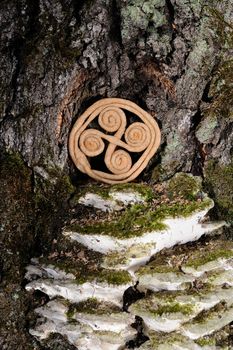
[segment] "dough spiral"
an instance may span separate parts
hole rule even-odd
[[[127,144],[135,149],[135,152],[140,152],[144,150],[148,147],[148,146],[150,142],[149,134],[150,136],[150,131],[147,125],[140,122],[136,122],[132,124],[126,129],[124,136]]]
[[[87,174],[97,180],[112,184],[128,182],[136,178],[146,166],[151,158],[155,153],[159,146],[161,137],[159,128],[155,120],[148,113],[132,102],[127,100],[115,98],[107,98],[97,102],[87,109],[81,117],[75,123],[69,137],[69,151],[72,159],[79,170]],[[92,169],[88,158],[90,158],[101,155],[105,151],[103,160],[109,172],[104,172],[96,169]],[[142,121],[133,123],[127,126],[127,117],[125,111],[136,115]],[[139,158],[133,165],[131,153],[141,153]],[[94,120],[98,122],[100,128],[96,129],[88,127]]]
[[[105,131],[110,132],[116,132],[121,126],[125,127],[126,123],[126,118],[125,114],[120,108],[114,107],[106,107],[100,114],[98,120],[99,124]]]
[[[93,157],[98,155],[102,153],[104,149],[105,146],[103,140],[102,141],[101,135],[99,135],[95,129],[87,129],[81,134],[79,143],[81,151],[86,155],[90,157]]]

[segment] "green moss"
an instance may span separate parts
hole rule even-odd
[[[139,236],[143,233],[143,229],[154,229],[161,230],[165,229],[165,225],[158,221],[152,221],[151,211],[148,210],[147,206],[139,205],[134,205],[134,206],[127,208],[125,212],[120,216],[115,218],[115,220],[96,223],[92,225],[87,225],[83,226],[76,224],[70,225],[69,229],[79,232],[83,234],[97,234],[110,235],[114,237],[123,238],[127,238],[135,236]]]
[[[214,261],[220,258],[227,259],[233,257],[233,250],[223,249],[221,249],[216,251],[210,252],[206,251],[202,253],[199,257],[195,256],[188,260],[188,261],[185,265],[188,267],[192,267],[197,268],[209,262]]]
[[[59,169],[52,168],[47,169],[48,175],[48,179],[44,179],[37,177],[36,180],[36,187],[35,200],[37,205],[43,207],[47,202],[49,206],[53,207],[56,202],[61,200],[61,198],[67,198],[73,193],[75,189],[71,182],[70,177],[66,174],[62,173]]]
[[[118,285],[129,284],[132,280],[129,273],[127,271],[123,271],[109,270],[105,269],[107,270],[102,270],[98,272],[88,274],[79,276],[76,280],[78,284],[84,283],[90,281],[94,281],[94,280],[98,283],[106,283],[114,285]]]
[[[80,312],[95,314],[97,309],[98,309],[101,304],[96,298],[90,298],[85,301],[78,303],[74,303],[69,305],[66,315],[69,320],[73,318],[75,314],[75,313]]]
[[[126,258],[127,251],[126,254],[117,252],[118,251],[114,251],[106,255],[103,262],[103,266],[107,268],[116,268],[116,266],[121,265],[126,265],[127,263],[127,256]]]
[[[192,200],[196,198],[197,193],[200,191],[201,187],[201,181],[199,177],[195,177],[189,174],[183,173],[178,173],[169,181],[168,186],[168,190],[170,198],[180,197],[188,200]]]
[[[191,250],[186,247],[185,250],[180,251],[175,248],[172,249],[172,253],[169,249],[156,254],[153,260],[146,265],[140,268],[137,273],[139,275],[144,275],[149,274],[152,276],[157,273],[169,273],[181,275],[180,267],[184,268],[189,267],[196,268],[212,261],[215,261],[220,258],[225,259],[229,259],[233,257],[233,242],[228,240],[218,239],[211,239],[208,243],[203,246],[197,243]],[[181,266],[175,264],[173,265],[169,263],[171,254],[175,256],[180,263],[182,263]],[[181,261],[184,253],[186,257],[184,262]],[[215,270],[211,270],[209,273],[213,275]],[[217,275],[220,273],[216,270]],[[206,277],[208,274],[206,271]]]
[[[148,202],[152,200],[154,198],[154,194],[152,188],[147,185],[143,184],[134,183],[130,183],[128,184],[121,184],[113,185],[109,186],[109,185],[92,184],[88,186],[85,186],[85,188],[79,190],[73,197],[70,204],[74,205],[74,206],[78,204],[80,198],[84,196],[88,193],[93,193],[99,196],[104,199],[108,200],[112,200],[111,192],[136,192],[140,194],[143,198],[144,200]]]
[[[78,203],[79,198],[88,192],[92,193],[96,193],[100,195],[104,198],[111,199],[111,192],[117,191],[130,192],[138,192],[146,201],[145,205],[137,204],[133,205],[120,212],[112,214],[111,218],[107,216],[107,220],[103,220],[98,222],[89,220],[85,225],[80,225],[75,223],[66,228],[84,234],[101,234],[121,238],[127,238],[139,236],[146,232],[166,230],[165,219],[171,217],[186,217],[198,210],[205,209],[213,204],[209,198],[199,199],[199,195],[201,190],[201,182],[198,177],[194,177],[188,174],[179,173],[166,184],[164,184],[164,194],[168,201],[159,205],[161,193],[157,193],[152,187],[141,184],[127,184],[111,186],[89,186],[77,194],[73,199],[73,204]],[[157,202],[157,207],[153,204]]]
[[[110,284],[117,285],[127,284],[131,282],[132,280],[129,273],[127,271],[119,270],[121,271],[109,270],[102,270],[98,276],[97,277],[97,281],[100,282],[106,282]]]
[[[181,303],[174,301],[176,297],[180,294],[179,292],[175,293],[162,293],[158,293],[158,297],[154,300],[153,301],[153,297],[146,299],[143,300],[138,302],[138,305],[133,306],[133,310],[143,314],[145,313],[149,313],[152,315],[157,316],[161,316],[167,314],[181,313],[184,315],[190,315],[193,311],[193,304],[189,303]],[[157,299],[158,298],[161,298],[161,302]]]
[[[216,331],[213,333],[208,337],[204,337],[204,338],[211,339],[218,349],[225,350],[232,350],[232,343],[231,339],[232,329],[231,323],[229,324],[217,331]]]
[[[95,271],[88,269],[88,266],[83,262],[78,261],[78,263],[74,260],[70,260],[67,258],[60,260],[51,262],[48,258],[41,258],[39,262],[46,266],[52,266],[68,273],[72,273],[76,277],[75,282],[78,284],[82,284],[88,282],[94,281],[98,283],[106,283],[114,285],[119,285],[128,284],[132,282],[132,278],[128,272],[124,270],[116,270],[104,269],[97,267]],[[97,261],[96,265],[99,263]]]
[[[182,203],[163,204],[154,210],[145,205],[134,205],[131,207],[126,209],[125,212],[112,221],[99,222],[92,225],[82,225],[74,224],[67,228],[68,229],[84,234],[101,234],[119,238],[128,238],[141,235],[146,232],[157,231],[161,231],[166,229],[166,226],[163,222],[164,219],[170,217],[186,217],[198,210],[206,209],[211,203],[210,199],[206,199],[201,202],[193,202],[181,204]]]
[[[68,310],[66,314],[68,319],[72,319],[76,313],[80,312],[81,313],[96,314],[101,315],[115,313],[121,312],[122,310],[118,307],[112,304],[104,303],[102,303],[95,298],[90,298],[85,301],[79,303],[75,303],[71,304],[68,306]]]
[[[180,304],[182,303],[173,302],[173,303],[165,305],[160,305],[157,310],[153,311],[155,314],[160,316],[164,314],[173,313],[181,313],[185,315],[188,315],[192,313],[193,309],[193,305],[191,304]]]
[[[58,183],[58,188],[60,192],[65,192],[69,194],[73,193],[75,189],[75,188],[71,182],[71,180],[69,176],[65,173],[61,171],[58,167],[49,167],[46,169],[48,173],[48,181],[50,186],[52,182],[53,183]]]
[[[113,185],[111,188],[111,192],[119,191],[120,192],[136,192],[140,194],[146,202],[149,202],[154,198],[155,194],[154,194],[152,189],[150,186],[140,183],[130,183],[128,184],[121,184]],[[111,196],[111,193],[110,194]]]
[[[216,344],[215,340],[216,339],[207,337],[204,337],[200,338],[194,341],[198,344],[198,345],[202,347],[207,346],[215,346]]]
[[[207,320],[212,319],[217,317],[215,316],[223,315],[224,313],[224,312],[228,311],[228,307],[226,302],[224,301],[220,301],[219,303],[209,309],[205,309],[200,312],[190,323],[196,324],[205,325]]]
[[[92,184],[90,185],[85,187],[78,190],[73,196],[70,202],[72,206],[76,206],[79,202],[79,200],[80,198],[85,196],[88,193],[93,193],[99,196],[104,199],[111,199],[110,195],[109,194],[110,187],[108,185]]]
[[[210,193],[214,198],[218,214],[221,217],[232,222],[233,222],[233,161],[228,165],[224,166],[215,161],[209,161],[205,168],[205,186]]]
[[[74,275],[76,277],[75,281],[79,284],[82,284],[90,280],[94,280],[93,272],[90,272],[88,268],[86,266],[84,262],[78,261],[78,263],[74,260],[70,260],[67,258],[61,259],[57,261],[50,261],[49,259],[45,258],[41,258],[39,262],[46,266],[50,266],[53,268],[58,269],[65,272],[66,274],[70,273]]]
[[[160,344],[174,344],[176,343],[181,344],[186,340],[185,337],[180,334],[174,332],[169,334],[165,333],[150,332],[149,335],[150,339],[148,343],[148,349],[146,346],[146,349],[151,350],[153,349],[154,350],[158,348]]]
[[[132,282],[132,280],[130,274],[126,271],[107,270],[103,269],[105,270],[98,271],[94,273],[88,272],[90,273],[82,274],[76,278],[76,282],[79,284],[84,284],[82,283],[94,281],[97,283],[106,283],[114,285],[119,285],[128,284]]]
[[[17,173],[17,176],[24,177],[26,177],[27,178],[29,174],[29,169],[26,167],[24,162],[22,158],[19,153],[15,152],[11,152],[13,153],[8,153],[4,160],[4,167],[3,171],[7,172],[10,176],[16,173]]]
[[[81,267],[74,263],[66,263],[62,262],[64,263],[57,263],[52,266],[54,266],[59,268],[67,273],[71,273],[75,275],[76,276],[75,283],[79,284],[83,284],[83,283],[95,281],[97,283],[106,283],[115,285],[119,285],[131,283],[132,280],[129,273],[126,271],[106,270],[108,269],[97,270],[94,272],[86,268],[85,264],[84,263]]]

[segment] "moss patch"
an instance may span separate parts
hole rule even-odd
[[[154,299],[153,296],[146,299],[144,299],[138,302],[139,303],[135,305],[135,308],[133,305],[133,310],[138,312],[144,314],[148,313],[152,315],[153,316],[160,316],[168,314],[181,313],[184,315],[189,315],[193,312],[193,308],[194,306],[190,303],[180,303],[174,300],[181,293],[177,292],[172,293],[166,292],[162,292],[157,294],[159,295]]]
[[[160,316],[164,314],[175,313],[181,313],[185,315],[188,315],[192,313],[193,309],[193,305],[191,304],[183,304],[175,302],[172,302],[174,303],[159,306],[157,310],[155,310],[155,314],[159,315]]]
[[[70,202],[71,206],[75,206],[79,204],[79,199],[84,196],[88,193],[94,193],[104,199],[111,199],[110,195],[109,194],[109,189],[110,189],[108,185],[92,184],[90,185],[89,185],[79,189],[73,196]]]
[[[109,198],[109,188],[113,191],[136,191],[142,195],[146,200],[146,204],[143,205],[139,204],[132,205],[121,212],[115,213],[104,220],[98,222],[90,220],[81,225],[75,223],[66,228],[83,234],[101,234],[119,238],[127,238],[139,236],[146,232],[166,230],[166,226],[163,221],[167,218],[186,217],[197,211],[209,207],[212,203],[210,199],[204,197],[201,193],[201,183],[200,178],[184,173],[177,173],[171,180],[166,183],[162,184],[159,188],[147,186],[143,184],[130,184],[111,186],[98,187],[97,193],[103,189],[104,196]],[[92,188],[92,192],[96,193],[96,187]],[[90,188],[85,189],[90,192]]]
[[[219,249],[219,250],[211,252],[206,251],[201,254],[198,256],[193,256],[185,265],[185,266],[197,268],[209,262],[214,261],[221,258],[224,259],[228,259],[233,257],[233,250],[225,249]]]
[[[132,281],[130,275],[127,271],[119,270],[121,271],[109,270],[102,270],[98,275],[96,278],[96,281],[99,282],[106,282],[110,284],[117,285],[121,285],[130,283]]]
[[[214,342],[215,342],[216,346],[222,349],[228,350],[232,348],[233,347],[232,334],[232,328],[230,324],[227,325],[219,330],[211,334],[212,335],[208,337],[204,337],[204,339],[211,340]]]
[[[183,275],[182,268],[189,267],[196,268],[204,264],[215,260],[219,258],[231,258],[233,255],[233,244],[231,241],[212,237],[206,237],[204,243],[203,240],[183,245],[178,245],[174,247],[162,250],[153,256],[153,260],[146,265],[141,267],[137,272],[138,276],[149,274],[151,275],[159,273],[165,274],[170,273],[174,274]],[[213,276],[213,271],[208,272]]]
[[[128,284],[131,282],[131,278],[128,272],[126,271],[107,270],[103,270],[96,273],[93,273],[89,272],[83,273],[76,277],[76,280],[75,280],[77,284],[83,284],[87,282],[91,282],[94,281],[97,283],[105,283],[115,285],[121,285]]]
[[[209,161],[205,168],[205,186],[210,193],[214,197],[218,214],[221,217],[233,223],[233,160],[229,165],[223,166],[215,161]]]
[[[133,192],[139,193],[146,202],[150,202],[154,197],[154,193],[152,188],[149,186],[144,184],[132,183],[126,184],[128,183],[108,186],[110,185],[96,184],[92,184],[88,186],[85,186],[85,188],[81,188],[72,198],[70,202],[72,206],[76,206],[79,202],[79,199],[84,196],[88,193],[93,193],[99,196],[103,199],[107,200],[111,200],[113,199],[111,195],[111,193],[118,192],[122,192],[126,193]]]
[[[68,258],[64,258],[57,261],[51,261],[46,258],[41,258],[40,261],[42,263],[46,266],[50,265],[50,266],[66,272],[67,274],[72,273],[76,277],[75,282],[78,284],[82,284],[88,282],[94,281],[98,283],[106,283],[114,285],[119,285],[128,284],[132,282],[131,276],[127,271],[121,270],[118,271],[116,270],[103,269],[98,266],[99,261],[96,262],[96,265],[93,261],[89,264],[86,263],[86,260],[82,261],[79,260],[75,261],[69,260]]]
[[[211,308],[206,310],[202,310],[190,323],[194,324],[197,323],[201,325],[202,324],[204,325],[208,319],[212,319],[210,318],[215,317],[218,315],[223,315],[225,311],[229,310],[228,309],[227,304],[223,301],[220,302]]]
[[[198,345],[202,347],[207,346],[215,346],[216,344],[215,339],[207,337],[204,337],[200,338],[195,341]]]
[[[111,192],[134,192],[139,193],[143,198],[146,202],[150,202],[154,197],[155,195],[151,187],[142,183],[131,183],[127,184],[121,184],[113,185],[111,188]]]
[[[130,208],[126,209],[124,213],[115,216],[112,221],[107,221],[90,224],[85,226],[76,224],[71,225],[66,229],[85,234],[101,234],[119,238],[129,238],[141,235],[146,232],[166,230],[166,226],[163,222],[164,219],[171,217],[187,217],[196,211],[204,209],[211,205],[211,202],[208,198],[203,201],[197,202],[191,202],[187,204],[176,203],[168,204],[164,204],[153,210],[150,206],[142,205],[134,205]]]
[[[169,196],[173,199],[177,197],[183,198],[189,200],[195,200],[197,195],[201,188],[201,181],[199,177],[195,177],[191,175],[184,173],[177,173],[168,183],[168,190]]]
[[[74,303],[69,305],[68,308],[67,315],[66,313],[68,319],[72,319],[76,313],[80,312],[81,313],[96,314],[100,315],[116,313],[123,311],[120,308],[115,305],[104,303],[99,302],[96,298],[90,298],[85,301],[78,303]]]
[[[148,348],[145,348],[149,350],[154,349],[152,350],[157,349],[158,346],[162,344],[183,344],[181,343],[185,342],[186,338],[180,334],[174,333],[176,332],[170,333],[169,334],[163,333],[151,332],[150,337],[150,344],[148,341]]]

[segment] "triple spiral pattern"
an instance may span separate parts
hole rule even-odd
[[[91,177],[97,180],[112,184],[128,182],[136,178],[146,166],[151,158],[155,153],[160,143],[160,131],[158,126],[154,119],[148,113],[132,102],[127,100],[115,98],[107,98],[97,102],[87,109],[83,115],[76,121],[71,132],[69,140],[69,149],[71,157],[77,168]],[[104,161],[109,173],[98,170],[92,169],[88,158],[98,156],[105,151]],[[127,118],[124,110],[128,111],[139,117],[142,122],[134,122],[127,127]],[[92,128],[87,128],[92,121],[98,117],[98,123],[103,131]],[[143,152],[138,160],[133,164],[131,153]]]

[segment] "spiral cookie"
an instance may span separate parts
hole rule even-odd
[[[74,163],[78,169],[96,180],[111,184],[129,182],[136,178],[146,166],[159,147],[161,137],[160,130],[155,120],[149,114],[134,103],[127,100],[116,98],[106,98],[95,103],[90,107],[78,118],[71,131],[69,139],[69,152]],[[103,161],[107,172],[91,168],[91,160],[103,153]],[[126,114],[129,112],[141,120],[130,123]],[[98,129],[90,128],[93,123],[98,123]],[[133,161],[133,154],[140,157]]]

